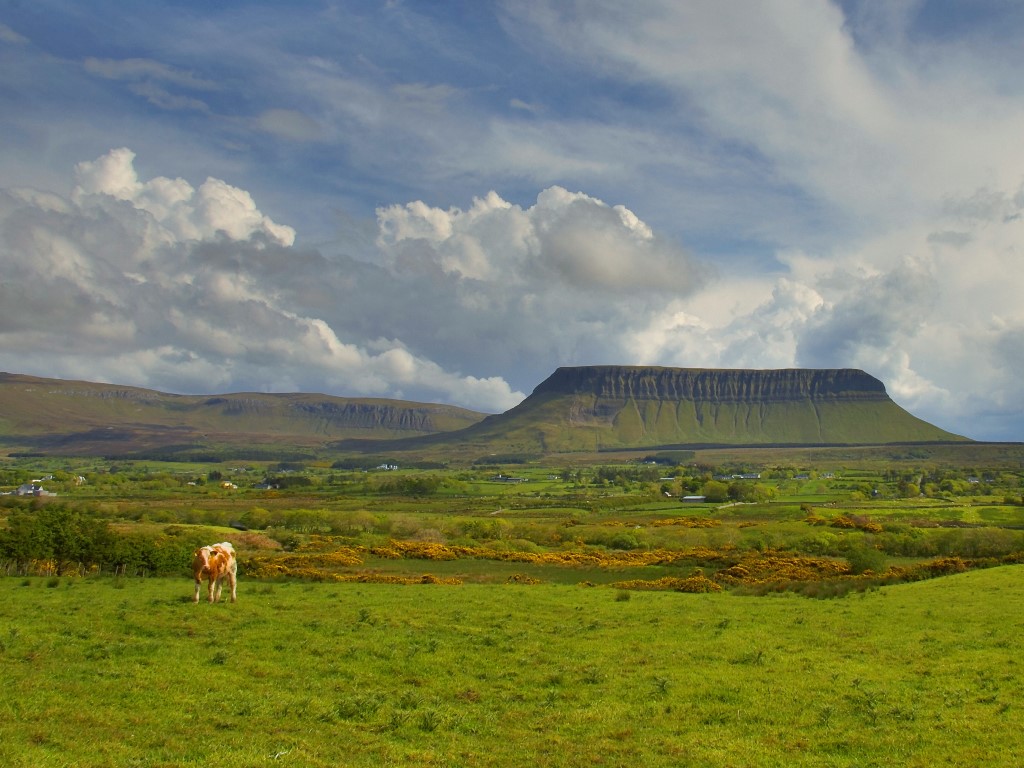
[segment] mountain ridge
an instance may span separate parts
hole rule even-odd
[[[110,455],[112,451],[125,453],[177,446],[186,447],[244,443],[319,446],[328,441],[369,436],[391,438],[460,429],[483,418],[483,414],[454,406],[373,398],[346,398],[322,394],[241,392],[216,395],[180,395],[124,385],[46,378],[0,372],[0,441],[16,450]]]
[[[451,406],[374,398],[346,398],[319,394],[246,392],[215,395],[175,395],[141,388],[0,373],[0,444],[19,450],[58,454],[113,455],[160,451],[182,454],[205,447],[304,446],[309,449],[349,453],[422,452],[441,457],[519,453],[531,455],[695,445],[851,445],[971,441],[915,417],[892,401],[881,381],[858,369],[717,369],[606,365],[558,368],[521,403],[502,414],[487,415]]]

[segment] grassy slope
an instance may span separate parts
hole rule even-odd
[[[759,404],[739,403],[701,404],[690,401],[627,400],[598,402],[593,396],[568,396],[548,395],[532,399],[501,416],[492,417],[458,434],[459,439],[482,447],[490,443],[504,450],[585,451],[631,447],[650,447],[681,444],[887,443],[965,440],[917,418],[891,401],[805,401]],[[610,412],[611,417],[599,419],[576,416],[596,411]],[[448,436],[438,436],[434,442],[449,443]]]
[[[0,579],[0,645],[6,693],[0,705],[0,763],[6,766],[111,765],[255,765],[273,762],[307,766],[448,765],[471,766],[864,766],[1013,766],[1024,748],[1019,709],[1024,683],[1018,673],[1022,621],[1006,608],[1024,600],[1018,566],[949,577],[835,601],[639,592],[623,602],[614,590],[561,586],[260,585],[241,579],[239,604],[191,605],[189,580],[65,581],[50,589],[44,580]]]
[[[112,439],[145,445],[208,441],[224,443],[289,437],[294,442],[316,443],[346,437],[415,435],[463,428],[478,421],[484,415],[456,407],[388,400],[341,398],[316,394],[241,393],[219,396],[182,396],[129,387],[8,375],[0,376],[0,438],[11,444],[54,446],[64,436],[79,435],[77,442],[102,444]],[[428,419],[430,428],[416,428],[407,422]],[[354,405],[363,411],[354,415],[345,410]],[[381,419],[376,425],[368,411]]]

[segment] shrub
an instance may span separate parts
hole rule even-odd
[[[868,545],[855,545],[850,548],[846,555],[846,559],[850,570],[853,574],[858,575],[870,572],[879,574],[885,571],[886,565],[886,558],[884,553],[875,547]]]
[[[722,591],[722,586],[704,576],[702,573],[697,573],[692,576],[685,578],[664,577],[656,580],[644,580],[640,579],[618,582],[611,585],[621,590],[666,590],[689,593],[705,593]]]

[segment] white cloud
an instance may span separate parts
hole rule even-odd
[[[325,273],[328,263],[317,255],[293,250],[294,230],[274,223],[259,211],[248,193],[212,177],[196,189],[182,179],[138,179],[131,150],[121,149],[76,167],[76,185],[70,198],[21,190],[0,193],[0,260],[5,278],[0,287],[0,366],[9,370],[128,383],[178,391],[284,388],[355,395],[397,396],[404,390],[485,410],[504,410],[523,398],[500,377],[465,376],[445,369],[396,340],[344,341],[330,321],[310,313],[318,284],[341,285],[345,275]],[[345,297],[321,294],[322,310]]]
[[[1024,109],[998,55],[985,56],[980,51],[1000,50],[993,41],[979,40],[970,48],[953,34],[941,41],[910,35],[908,8],[881,20],[867,15],[851,21],[837,2],[771,0],[745,6],[740,13],[723,11],[720,3],[642,0],[627,7],[607,0],[576,8],[553,2],[506,5],[510,28],[521,39],[539,39],[543,51],[555,50],[618,81],[661,89],[659,104],[673,104],[668,114],[683,118],[690,132],[674,134],[672,122],[655,123],[654,134],[692,164],[698,156],[685,153],[695,130],[713,147],[711,172],[719,184],[725,182],[737,156],[748,156],[779,185],[799,192],[805,205],[827,206],[830,218],[866,222],[860,233],[900,224],[928,213],[957,190],[990,184],[1000,188],[1016,185],[1024,174],[1024,153],[1016,149],[1024,123]],[[757,181],[750,168],[743,170],[748,181]]]
[[[706,281],[707,271],[673,243],[660,238],[630,209],[555,186],[541,192],[528,209],[509,203],[493,191],[474,200],[466,210],[433,208],[420,201],[380,209],[376,253],[363,261],[294,248],[295,232],[268,219],[245,191],[213,178],[196,188],[182,178],[139,179],[131,150],[121,148],[75,167],[76,184],[69,198],[23,190],[6,195],[0,231],[9,247],[2,253],[8,279],[0,319],[8,357],[0,353],[0,364],[18,370],[30,363],[38,373],[67,374],[166,388],[227,387],[246,389],[291,386],[299,389],[440,400],[491,411],[507,409],[560,364],[629,361],[630,330],[647,324],[665,300],[691,295]]]
[[[193,111],[207,114],[210,110],[208,106],[204,101],[195,98],[172,93],[157,84],[149,82],[135,83],[129,86],[129,91],[135,95],[143,97],[150,103],[164,110],[185,111]]]
[[[112,80],[139,81],[160,81],[194,90],[210,91],[218,89],[216,84],[209,80],[197,76],[191,72],[184,71],[157,61],[141,58],[134,58],[117,60],[88,57],[84,60],[84,67],[88,73]]]
[[[210,113],[209,106],[201,99],[175,92],[169,89],[208,92],[217,90],[218,86],[213,82],[155,60],[141,58],[119,59],[105,59],[87,56],[83,63],[83,68],[88,74],[109,80],[126,82],[130,92],[145,99],[154,106],[164,110]]]
[[[656,238],[648,226],[623,205],[611,206],[596,198],[555,186],[540,192],[535,205],[525,209],[503,200],[494,192],[475,200],[469,210],[433,208],[420,201],[378,209],[379,247],[397,263],[414,259],[428,262],[459,277],[515,285],[559,284],[571,292],[595,291],[626,296],[639,293],[690,293],[707,279],[703,271],[681,248]]]
[[[119,148],[94,161],[81,162],[76,167],[77,184],[71,198],[84,207],[93,202],[101,202],[107,197],[131,203],[136,209],[147,212],[166,232],[166,237],[176,240],[199,240],[215,238],[221,232],[234,240],[245,240],[256,234],[261,234],[282,245],[293,245],[296,232],[290,227],[277,224],[260,212],[249,194],[218,179],[209,178],[196,190],[184,180],[159,177],[144,183],[139,181],[133,165],[135,154],[127,148]]]

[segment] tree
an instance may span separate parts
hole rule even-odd
[[[900,495],[905,498],[911,498],[919,496],[921,492],[919,486],[915,483],[907,479],[901,479],[898,484],[897,488]]]
[[[710,480],[705,482],[702,488],[702,493],[708,502],[719,503],[727,501],[729,497],[729,486],[723,482],[714,480]]]

